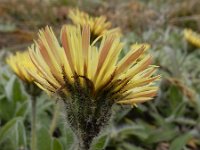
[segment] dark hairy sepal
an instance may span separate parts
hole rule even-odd
[[[122,95],[120,91],[119,92],[114,90],[116,85],[123,84],[124,84],[124,81],[120,81],[112,82],[112,85],[107,83],[105,87],[100,89],[100,91],[94,91],[94,86],[92,82],[86,77],[75,74],[74,77],[73,75],[74,80],[73,84],[69,85],[69,83],[66,84],[66,87],[62,87],[68,89],[70,86],[70,91],[68,95],[65,94],[61,92],[59,94],[64,103],[66,116],[67,121],[77,138],[79,143],[79,150],[89,150],[91,144],[93,140],[101,131],[108,123],[111,117],[112,111],[112,107],[115,102],[122,98]],[[85,84],[80,84],[83,83]]]

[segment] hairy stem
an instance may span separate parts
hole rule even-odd
[[[31,127],[31,150],[37,150],[37,146],[36,135],[36,102],[37,104],[36,97],[34,96],[32,96],[31,101],[32,112],[31,116],[32,114]]]
[[[50,134],[53,135],[53,133],[56,127],[58,117],[59,113],[59,107],[60,109],[59,104],[55,104],[54,110],[53,117],[50,128]]]

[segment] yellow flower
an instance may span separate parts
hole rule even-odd
[[[121,35],[121,32],[119,28],[115,28],[111,29],[111,22],[106,21],[106,17],[105,16],[95,17],[89,16],[88,14],[77,9],[71,9],[69,12],[69,17],[75,25],[79,25],[83,27],[83,26],[88,24],[90,27],[91,32],[92,34],[92,38],[94,39],[99,36],[106,33],[115,33]]]
[[[6,60],[7,64],[11,67],[15,74],[24,81],[29,82],[33,82],[33,78],[31,77],[27,71],[28,70],[33,70],[35,68],[30,59],[28,51],[24,51],[26,52],[18,52],[14,55],[9,56]]]
[[[132,105],[152,99],[156,94],[158,87],[153,84],[154,81],[160,78],[160,75],[154,76],[153,75],[156,70],[157,66],[150,65],[152,61],[152,57],[147,54],[144,58],[139,61],[137,61],[146,49],[145,45],[139,45],[129,51],[125,57],[119,60],[119,56],[124,44],[120,40],[120,38],[115,34],[108,34],[104,35],[99,45],[94,42],[90,45],[90,30],[89,26],[83,26],[83,28],[70,26],[67,25],[62,27],[61,34],[61,42],[62,46],[60,45],[51,28],[47,27],[39,32],[39,38],[35,44],[29,50],[30,56],[35,68],[29,71],[29,72],[35,80],[38,85],[43,89],[53,93],[57,92],[68,97],[72,97],[78,93],[80,97],[89,97],[95,101],[96,100],[101,99],[101,101],[109,100],[110,102],[124,104],[132,104]],[[82,93],[85,96],[81,96]]]
[[[199,34],[195,32],[190,29],[185,29],[184,32],[184,36],[187,41],[195,46],[200,48],[200,34]]]
[[[120,53],[123,47],[123,43],[120,41],[120,37],[115,34],[106,34],[101,38],[97,37],[99,41],[95,40],[91,44],[90,39],[91,34],[89,25],[85,25],[82,27],[69,26],[67,25],[62,27],[61,34],[61,42],[58,41],[51,28],[47,27],[39,32],[39,38],[32,47],[29,48],[30,57],[35,67],[35,68],[28,71],[34,79],[38,86],[49,93],[57,93],[62,100],[65,107],[66,117],[79,142],[79,149],[89,149],[93,139],[98,135],[103,127],[108,123],[112,113],[111,109],[114,103],[135,105],[135,104],[147,101],[153,98],[156,94],[158,88],[153,82],[161,77],[159,75],[155,76],[153,75],[157,68],[157,66],[151,66],[152,56],[147,55],[139,61],[137,61],[144,52],[146,47],[143,45],[129,51],[125,57],[119,60]]]

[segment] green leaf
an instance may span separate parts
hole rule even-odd
[[[18,133],[18,145],[20,148],[24,148],[24,150],[27,144],[26,134],[26,130],[22,121],[21,121],[19,122],[18,123],[17,131]]]
[[[182,150],[185,145],[187,144],[188,140],[190,140],[193,136],[191,132],[189,133],[187,133],[183,135],[181,135],[178,137],[171,143],[170,148],[169,150]]]
[[[25,101],[21,104],[20,104],[16,111],[16,116],[20,116],[25,117],[27,115],[29,107],[29,101]]]
[[[37,150],[51,150],[52,148],[52,141],[51,136],[46,128],[42,127],[37,131]]]
[[[39,97],[37,100],[37,115],[38,123],[40,123],[44,126],[42,127],[49,128],[49,126],[51,123],[51,118],[49,116],[48,112],[51,112],[52,108],[53,107],[51,107],[54,101],[46,99],[46,97]]]
[[[177,117],[183,115],[185,111],[186,105],[187,104],[183,101],[184,102],[180,102],[179,106],[178,104],[177,106],[174,110],[172,114],[172,116]]]
[[[11,130],[15,128],[17,121],[19,118],[14,118],[8,122],[1,128],[0,129],[0,143],[4,141],[7,137],[8,136],[10,135],[8,134]]]
[[[122,145],[119,146],[122,147],[122,150],[144,150],[141,148],[126,142],[122,142]]]
[[[104,149],[107,144],[107,140],[108,138],[107,133],[106,135],[102,135],[102,136],[96,138],[92,144],[91,149],[92,150],[100,150]]]
[[[169,91],[169,95],[170,93],[169,97],[170,101],[170,105],[173,112],[176,108],[177,108],[180,103],[181,101],[182,103],[182,94],[180,90],[179,91],[178,87],[174,86],[172,86]]]
[[[147,138],[148,136],[147,132],[146,131],[145,127],[140,124],[140,125],[135,124],[130,126],[125,126],[116,130],[117,134],[115,135],[119,136],[120,133],[121,136],[125,136],[125,137],[129,135],[134,135],[143,140]]]
[[[16,106],[16,104],[12,102],[8,101],[8,100],[5,96],[5,98],[0,100],[0,118],[3,120],[8,121],[15,116]]]
[[[19,81],[17,80],[16,76],[12,76],[8,82],[5,88],[6,95],[8,99],[8,100],[16,102],[19,101],[23,101],[25,98],[25,96],[23,92],[22,93],[22,88]]]
[[[63,150],[63,146],[62,145],[59,141],[59,139],[58,141],[55,137],[53,140],[53,150]]]
[[[21,117],[17,117],[19,118],[14,118],[7,123],[1,128],[0,133],[0,144],[4,143],[8,143],[5,145],[9,145],[6,147],[9,147],[13,149],[18,149],[24,147],[22,148],[26,149],[26,145],[27,145],[26,141],[27,141],[26,137],[26,133],[25,128],[23,124],[23,121]]]
[[[167,141],[171,140],[178,134],[177,131],[172,128],[159,128],[161,129],[156,129],[151,132],[153,133],[150,133],[148,138],[145,142],[149,144],[155,143],[163,141]]]

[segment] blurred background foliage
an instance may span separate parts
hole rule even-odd
[[[184,28],[190,28],[200,34],[200,0],[194,0],[111,0],[109,1],[103,0],[2,0],[0,2],[0,71],[0,150],[26,150],[30,149],[30,117],[31,113],[30,106],[31,105],[30,96],[25,92],[25,88],[21,81],[11,72],[5,62],[5,56],[18,50],[24,50],[30,45],[36,36],[39,29],[47,25],[51,25],[58,35],[59,30],[62,25],[70,22],[67,16],[69,8],[78,7],[83,10],[94,16],[105,15],[112,23],[114,27],[121,27],[124,36],[121,38],[126,44],[122,56],[127,52],[131,44],[145,42],[151,45],[150,53],[154,56],[154,63],[160,66],[159,72],[162,76],[159,93],[155,99],[147,103],[139,105],[134,108],[127,106],[113,106],[113,116],[111,122],[108,126],[94,142],[92,148],[94,150],[100,150],[104,148],[107,150],[200,150],[200,48],[194,46],[187,42],[183,35]],[[37,110],[37,126],[38,150],[75,150],[76,144],[73,134],[63,119],[62,111],[58,111],[58,104],[55,97],[49,98],[47,95],[43,94],[38,97]],[[56,123],[52,131],[52,119],[54,115],[58,115]]]

